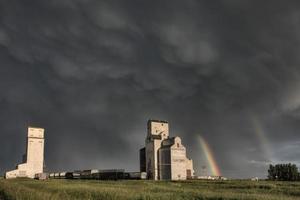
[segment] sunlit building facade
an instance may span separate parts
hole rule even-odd
[[[5,173],[5,178],[9,179],[10,178],[25,177],[30,178],[34,178],[36,173],[37,174],[43,173],[44,163],[44,128],[40,128],[28,127],[27,146],[26,153],[23,157],[23,163],[18,165],[17,166],[15,170],[9,171]]]
[[[147,136],[145,142],[145,148],[140,149],[140,168],[141,172],[147,172],[148,179],[159,180],[185,180],[194,176],[193,161],[187,158],[186,153],[186,149],[182,143],[180,137],[169,137],[169,126],[168,122],[159,120],[149,120],[147,126]]]

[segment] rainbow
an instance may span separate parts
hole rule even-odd
[[[273,156],[272,155],[272,148],[264,130],[262,123],[259,121],[257,117],[254,116],[253,115],[251,119],[254,131],[255,134],[260,144],[260,146],[264,154],[269,161],[271,161]]]
[[[221,173],[219,168],[215,159],[212,151],[209,145],[205,140],[203,137],[199,136],[200,144],[202,148],[204,154],[206,158],[207,162],[209,166],[210,171],[212,174],[210,175],[217,176],[221,176]]]

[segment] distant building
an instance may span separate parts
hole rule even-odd
[[[168,122],[164,121],[156,120],[149,120],[147,126],[147,135],[145,143],[145,148],[140,149],[140,168],[141,172],[146,171],[147,173],[148,179],[159,180],[185,180],[194,176],[193,161],[186,157],[186,148],[182,145],[180,137],[169,137],[169,126]]]
[[[228,178],[221,176],[199,176],[194,178],[197,178],[195,179],[206,180],[228,180]]]
[[[40,128],[28,127],[27,148],[26,153],[23,157],[23,163],[18,165],[15,170],[9,171],[5,173],[5,178],[10,179],[8,178],[26,177],[31,178],[35,178],[35,175],[43,173],[44,163],[44,129]]]
[[[251,178],[251,181],[259,181],[259,178],[258,177],[255,177]]]

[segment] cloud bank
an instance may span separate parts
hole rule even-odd
[[[143,146],[146,130],[146,121],[151,117],[170,121],[171,135],[180,135],[199,174],[202,166],[206,165],[198,139],[199,134],[206,138],[214,152],[223,176],[236,177],[265,176],[267,165],[271,162],[292,162],[299,165],[299,116],[300,102],[298,92],[300,88],[300,31],[299,27],[300,15],[300,3],[296,1],[241,1],[231,0],[214,2],[210,1],[140,1],[135,0],[123,1],[68,0],[40,1],[32,0],[26,1],[12,0],[8,2],[0,2],[0,132],[1,136],[0,169],[1,173],[14,167],[20,160],[25,148],[26,126],[43,126],[46,130],[46,165],[49,170],[67,170],[91,168],[124,168],[130,170],[138,170],[138,149]]]

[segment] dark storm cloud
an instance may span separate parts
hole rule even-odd
[[[300,86],[299,50],[300,34],[300,4],[296,0],[285,3],[281,1],[249,1],[227,0],[215,2],[208,1],[110,1],[77,0],[33,1],[25,1],[12,0],[0,3],[0,87],[1,91],[0,104],[1,139],[0,168],[1,172],[11,168],[19,161],[24,148],[26,127],[30,125],[46,127],[46,163],[49,170],[60,170],[82,168],[125,168],[131,170],[138,170],[138,149],[143,146],[147,119],[152,118],[165,119],[170,122],[171,134],[181,136],[195,165],[197,172],[201,173],[201,166],[206,165],[198,139],[200,134],[209,142],[224,175],[235,177],[264,176],[266,172],[266,165],[271,162],[293,162],[299,164],[299,119],[300,97],[298,93]]]

